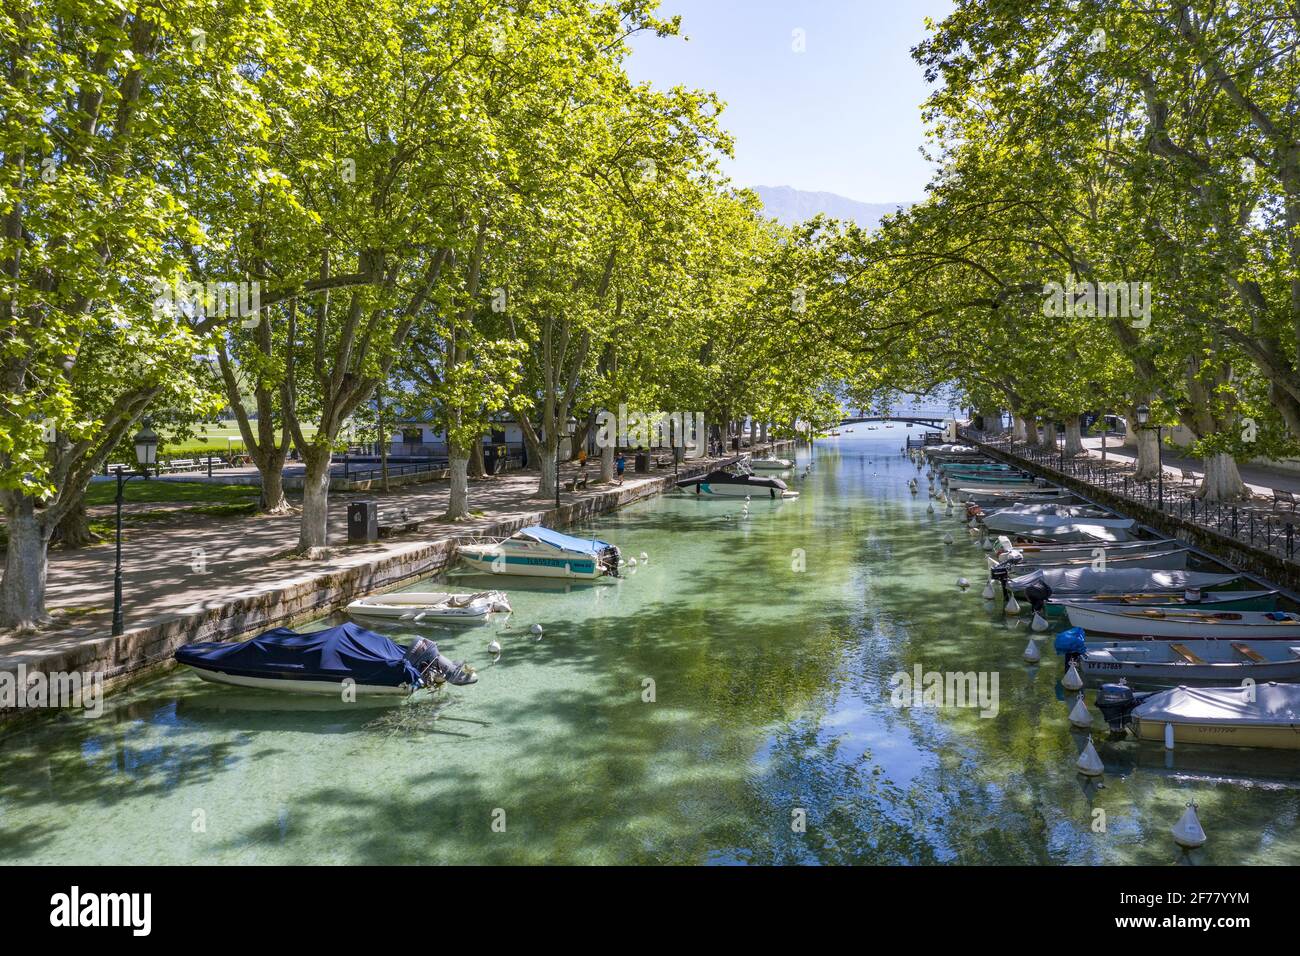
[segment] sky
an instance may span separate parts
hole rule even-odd
[[[932,170],[917,150],[924,142],[920,108],[930,89],[909,50],[926,36],[925,17],[940,21],[952,8],[952,0],[662,0],[659,16],[682,15],[681,37],[636,37],[627,68],[633,77],[665,88],[677,84],[716,91],[728,105],[722,121],[735,138],[736,159],[723,167],[739,186],[791,186],[802,190],[831,192],[864,202],[907,202],[921,199]]]

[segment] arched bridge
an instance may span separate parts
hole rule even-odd
[[[848,418],[841,419],[840,426],[871,422],[900,422],[913,424],[940,430],[944,429],[947,419],[940,417],[910,416],[880,415],[872,416]]]

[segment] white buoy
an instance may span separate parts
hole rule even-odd
[[[412,619],[414,623],[420,623],[427,613],[422,611],[415,615],[413,619]]]
[[[531,626],[530,631],[534,635],[540,637],[544,632],[542,625],[536,623]]]
[[[638,562],[636,558],[630,558],[627,563],[629,567],[636,567]]]
[[[1009,616],[1014,616],[1020,614],[1021,609],[1013,593],[1010,594],[1004,607],[1005,614]]]
[[[945,514],[951,516],[953,513],[953,505],[951,499],[948,499],[945,508]]]
[[[933,503],[931,502],[927,504],[927,514],[934,514],[934,510]]]
[[[970,583],[968,579],[964,577],[959,577],[956,582],[958,587],[963,591],[970,587]]]
[[[992,579],[988,579],[982,593],[983,599],[992,601],[994,599],[995,593]]]
[[[752,500],[750,495],[746,495],[745,499],[746,503],[748,503]]]
[[[949,532],[945,532],[942,540],[945,545],[952,545],[954,541],[953,535]]]
[[[1092,724],[1092,716],[1086,705],[1083,694],[1079,693],[1076,703],[1069,714],[1069,722],[1074,726],[1078,728],[1090,728]]]
[[[993,547],[992,543],[986,535],[984,535],[981,540],[980,545],[983,551],[991,551]]]
[[[493,655],[499,655],[502,649],[500,643],[494,638],[488,645],[488,652]]]
[[[1175,841],[1179,846],[1189,849],[1197,848],[1205,844],[1207,836],[1198,818],[1196,811],[1196,804],[1189,802],[1182,816],[1172,829],[1172,833]]]
[[[1175,745],[1174,726],[1172,722],[1165,723],[1164,738],[1164,745],[1167,750],[1175,750]]]
[[[1075,663],[1072,661],[1061,681],[1062,687],[1068,691],[1079,691],[1083,686],[1083,681]]]
[[[1031,631],[1040,632],[1047,630],[1049,626],[1048,621],[1035,609],[1031,623]]]
[[[1030,638],[1024,650],[1023,654],[1024,660],[1030,663],[1038,663],[1041,659],[1041,654],[1037,642],[1032,638]]]
[[[1101,776],[1105,770],[1091,738],[1089,738],[1075,765],[1080,773],[1090,777]]]
[[[648,553],[644,551],[639,554],[640,559],[643,564],[648,562]]]

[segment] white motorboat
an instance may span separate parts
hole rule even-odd
[[[506,594],[500,591],[486,591],[469,594],[409,591],[370,596],[351,602],[345,610],[353,616],[381,618],[423,623],[475,624],[489,620],[493,613],[508,614],[512,610]]]
[[[1270,682],[1264,683],[1248,682],[1243,686],[1201,688],[1182,686],[1158,693],[1134,693],[1124,682],[1103,684],[1096,703],[1112,730],[1121,731],[1129,727],[1139,739],[1163,742],[1170,727],[1175,744],[1197,743],[1224,746],[1258,747],[1293,750],[1300,749],[1300,684]]]
[[[680,490],[701,497],[736,497],[749,498],[766,497],[774,499],[798,497],[798,492],[791,491],[782,479],[722,470],[718,470],[705,475],[679,481],[676,486]]]
[[[1187,548],[1126,555],[1122,554],[1098,556],[1084,556],[1066,557],[1050,554],[1023,554],[1017,548],[986,559],[990,569],[1010,561],[1013,567],[1069,568],[1097,566],[1123,568],[1140,568],[1146,570],[1185,570],[1192,552]]]
[[[1030,537],[1053,537],[1059,533],[1063,534],[1080,527],[1093,527],[1115,532],[1132,532],[1136,525],[1136,520],[1129,518],[1076,517],[1068,515],[1034,514],[1022,514],[1007,510],[1001,510],[985,515],[981,522],[989,532]],[[1060,538],[1064,542],[1068,542],[1069,538]],[[1130,540],[1126,537],[1119,540]]]
[[[574,537],[540,526],[521,529],[509,537],[480,537],[465,539],[457,543],[457,555],[462,562],[475,570],[497,574],[586,579],[593,579],[606,575],[618,577],[620,557],[617,547],[601,540]]]
[[[1143,636],[1178,639],[1185,638],[1199,638],[1271,640],[1300,640],[1300,614],[1283,611],[1233,611],[1210,608],[1178,607],[1174,608],[1136,607],[1090,603],[1066,603],[1065,610],[1071,624],[1091,633]]]
[[[1149,594],[1160,593],[1181,594],[1191,590],[1206,590],[1249,581],[1243,575],[1236,573],[1216,573],[1174,570],[1170,571],[1148,570],[1136,568],[1118,568],[1094,569],[1090,567],[1073,568],[1033,568],[1009,578],[1008,585],[1017,595],[1023,595],[1026,588],[1036,584],[1045,584],[1049,591],[1046,597],[1070,597],[1102,593],[1113,594]]]
[[[1023,543],[1015,546],[1007,536],[998,536],[994,546],[994,555],[1001,559],[1004,554],[1015,551],[1022,555],[1022,563],[1032,565],[1072,559],[1095,559],[1104,556],[1108,564],[1111,559],[1153,554],[1184,549],[1184,543],[1172,539],[1138,540],[1126,542],[1054,544]]]
[[[1088,642],[1082,660],[1083,676],[1112,679],[1120,677],[1161,681],[1208,680],[1225,685],[1247,679],[1259,682],[1300,680],[1300,646],[1283,641],[1229,641],[1199,639],[1182,641]]]
[[[770,458],[766,459],[751,459],[748,463],[753,470],[766,471],[780,471],[792,469],[796,463],[792,460],[781,458]]]

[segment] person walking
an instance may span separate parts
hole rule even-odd
[[[626,464],[626,459],[624,454],[620,452],[616,460],[616,465],[617,483],[621,485],[623,483]]]

